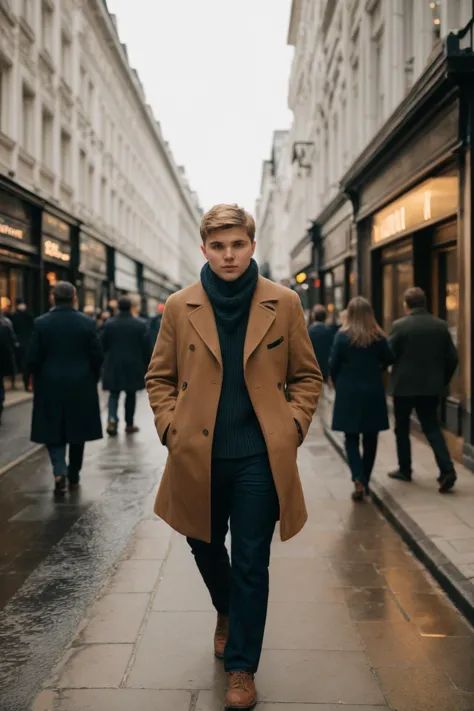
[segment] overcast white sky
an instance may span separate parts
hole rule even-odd
[[[178,163],[185,166],[192,189],[196,190],[204,210],[218,202],[237,202],[253,212],[259,191],[262,160],[270,158],[272,130],[289,128],[292,116],[287,107],[287,93],[292,51],[286,44],[291,0],[107,0],[109,11],[117,16],[120,39],[127,44],[130,64],[138,71],[149,102]]]

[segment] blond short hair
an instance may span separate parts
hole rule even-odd
[[[202,241],[204,242],[215,232],[221,230],[229,229],[233,227],[240,227],[244,229],[252,242],[254,241],[256,228],[254,219],[251,214],[241,207],[236,204],[218,204],[211,208],[203,217],[201,221],[200,230]]]

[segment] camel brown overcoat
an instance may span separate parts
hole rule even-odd
[[[168,298],[160,330],[146,378],[147,389],[160,441],[165,441],[169,454],[155,504],[155,513],[181,534],[208,542],[211,535],[211,459],[214,428],[221,389],[223,368],[217,329],[211,304],[200,282]],[[244,375],[251,401],[263,432],[279,500],[281,540],[287,540],[299,532],[308,518],[296,460],[300,439],[294,419],[298,420],[304,437],[308,431],[321,389],[322,378],[307,331],[303,312],[298,294],[259,276],[251,306],[244,350]]]

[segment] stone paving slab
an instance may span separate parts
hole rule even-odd
[[[268,620],[257,684],[260,700],[259,711],[372,711],[474,711],[474,632],[423,568],[382,515],[370,502],[359,506],[350,501],[351,482],[346,465],[325,438],[321,427],[316,422],[300,455],[301,474],[310,513],[309,523],[298,537],[283,545],[276,532],[270,569],[271,587]],[[116,571],[80,626],[74,640],[34,704],[33,711],[129,711],[222,711],[225,686],[223,664],[214,658],[212,644],[215,616],[185,540],[147,514],[128,546]]]
[[[377,457],[372,478],[373,497],[420,558],[429,568],[443,587],[462,610],[474,623],[474,473],[459,463],[455,462],[458,479],[454,491],[446,495],[439,495],[436,480],[438,473],[433,454],[428,444],[416,436],[411,438],[412,454],[414,466],[413,481],[409,483],[399,482],[388,478],[386,473],[397,468],[396,444],[393,431],[380,433]],[[327,435],[341,456],[345,457],[343,435],[330,429],[334,395],[327,387],[320,413]]]

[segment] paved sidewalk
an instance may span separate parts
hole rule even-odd
[[[412,437],[412,452],[414,467],[413,481],[408,484],[389,479],[386,473],[397,468],[395,440],[393,430],[380,434],[378,453],[373,475],[373,489],[379,503],[398,527],[409,542],[453,597],[474,620],[474,474],[460,463],[456,463],[458,478],[454,492],[446,495],[439,495],[436,479],[438,474],[433,454],[428,444],[416,437]],[[329,436],[344,457],[343,434],[330,431],[332,411],[333,393],[327,392],[320,411]]]
[[[321,426],[316,422],[299,456],[310,520],[301,534],[283,545],[276,535],[272,552],[270,608],[261,664],[257,679],[262,711],[388,711],[474,711],[474,632],[432,581],[373,504],[354,505],[349,497],[351,486],[347,469],[324,436]],[[155,518],[151,512],[146,520],[141,522],[116,571],[80,626],[73,642],[33,705],[33,711],[222,711],[225,680],[221,662],[214,659],[212,645],[215,615],[184,539]]]

